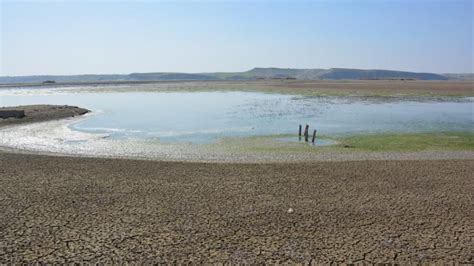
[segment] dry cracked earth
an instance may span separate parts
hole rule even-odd
[[[473,264],[474,230],[473,222],[474,160],[387,161],[332,162],[279,164],[226,164],[186,163],[59,157],[5,153],[0,153],[0,263],[28,263],[37,262],[61,263],[70,262],[138,262],[142,263],[191,262],[289,263],[372,262],[398,263],[417,262],[451,262]]]

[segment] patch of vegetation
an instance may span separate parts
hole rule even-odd
[[[474,132],[447,132],[443,133],[398,133],[366,134],[334,137],[322,136],[318,136],[318,139],[334,140],[337,144],[324,146],[314,146],[303,141],[299,142],[297,135],[275,135],[259,136],[236,138],[225,138],[220,140],[216,145],[228,151],[235,152],[248,152],[252,151],[257,152],[284,153],[310,153],[333,152],[363,152],[367,151],[380,152],[392,151],[401,152],[436,151],[454,151],[467,150],[474,151]],[[288,142],[278,141],[277,138],[295,137],[295,142]]]
[[[339,147],[346,147],[350,149],[369,151],[414,151],[437,150],[474,150],[474,133],[470,132],[447,132],[443,133],[398,133],[355,135],[339,139],[340,142]]]

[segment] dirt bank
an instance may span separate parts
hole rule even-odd
[[[0,119],[0,127],[10,125],[28,123],[46,121],[54,120],[82,115],[83,115],[89,112],[89,110],[82,108],[74,106],[62,105],[28,105],[26,106],[0,107],[0,110],[16,110],[25,112],[25,116],[22,118],[16,118]]]
[[[443,161],[382,161],[299,163],[289,164],[221,164],[162,162],[109,159],[75,158],[0,153],[0,262],[111,262],[115,261],[158,262],[358,262],[450,262],[473,263],[474,215],[472,204],[474,160]]]

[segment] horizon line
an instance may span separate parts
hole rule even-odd
[[[413,73],[422,74],[436,74],[440,75],[451,74],[474,74],[474,72],[447,72],[439,73],[435,72],[411,71],[395,69],[369,68],[371,69],[361,68],[346,68],[342,67],[320,68],[302,68],[280,67],[254,67],[250,69],[242,71],[234,71],[194,72],[184,72],[174,71],[166,72],[168,71],[156,72],[151,71],[149,72],[139,72],[117,73],[92,73],[70,74],[38,74],[16,75],[0,75],[0,77],[16,77],[39,76],[76,76],[109,75],[120,75],[143,74],[174,74],[178,73],[183,74],[200,74],[223,73],[242,73],[251,71],[255,69],[274,69],[297,70],[320,70],[343,69],[348,70],[381,71],[392,71]]]

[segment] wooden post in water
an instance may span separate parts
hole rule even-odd
[[[317,130],[314,130],[312,139],[312,143],[315,144],[316,134]]]
[[[307,124],[305,127],[304,135],[305,137],[305,142],[308,142],[308,138],[309,132],[308,133],[309,129],[309,125]]]

